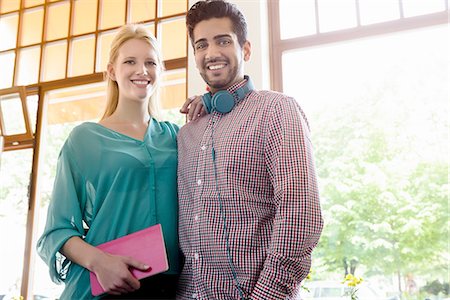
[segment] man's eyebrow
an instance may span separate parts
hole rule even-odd
[[[194,44],[198,44],[197,43],[206,41],[206,38],[201,38],[203,39],[200,39],[194,42]]]
[[[226,37],[231,38],[231,35],[229,34],[223,34],[215,36],[214,35],[214,40],[220,39]]]
[[[219,34],[221,35],[217,35],[212,38],[215,40],[217,40],[223,38],[231,38],[233,37],[229,34]],[[206,38],[202,38],[198,40],[193,43],[196,44],[198,44],[196,43],[207,41],[207,39]]]

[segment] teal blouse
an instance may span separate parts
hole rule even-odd
[[[63,146],[59,156],[56,176],[45,229],[37,244],[38,253],[49,266],[51,279],[55,282],[64,282],[66,286],[60,299],[85,299],[94,298],[91,293],[88,270],[66,259],[59,251],[63,244],[72,236],[78,236],[94,246],[145,228],[158,223],[161,224],[168,254],[169,266],[168,274],[179,274],[179,253],[177,229],[178,219],[177,185],[176,181],[177,163],[177,153],[176,136],[179,128],[173,124],[151,119],[143,141],[137,140],[102,126],[96,123],[86,122],[74,128]]]

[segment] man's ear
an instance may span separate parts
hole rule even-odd
[[[242,50],[243,48],[243,55],[244,61],[249,61],[251,54],[251,44],[247,39],[244,44]]]
[[[110,63],[108,63],[107,68],[107,72],[108,76],[111,80],[116,81],[115,71],[113,65]]]

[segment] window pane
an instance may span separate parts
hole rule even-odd
[[[68,33],[69,18],[70,6],[68,1],[61,3],[56,3],[48,6],[47,16],[46,35],[46,40],[48,41],[57,39],[67,37]]]
[[[52,43],[47,44],[44,48],[43,58],[42,73],[42,81],[48,81],[65,78],[66,65],[67,49],[67,42],[65,39],[64,41]]]
[[[160,0],[161,12],[162,14],[159,16],[162,17],[181,13],[186,12],[187,7],[187,3],[186,0]]]
[[[164,60],[168,60],[187,56],[186,55],[186,45],[187,40],[186,33],[185,17],[182,18],[174,19],[160,23],[160,34],[158,38],[162,45],[162,51]]]
[[[305,0],[301,1],[295,0],[280,0],[280,29],[281,39],[285,39],[314,34],[316,33],[315,0]]]
[[[76,76],[88,74],[92,74],[94,71],[94,64],[95,42],[95,38],[94,34],[89,36],[85,36],[78,38],[72,40],[71,45],[70,53],[69,72],[69,76]]]
[[[41,7],[37,8],[31,9],[25,11],[23,17],[23,21],[22,34],[20,44],[21,46],[25,46],[33,44],[40,43],[42,38],[43,16],[44,9]]]
[[[98,47],[97,54],[97,61],[96,72],[102,72],[106,71],[107,63],[108,63],[110,46],[112,41],[114,37],[117,32],[117,30],[113,30],[115,31],[111,31],[100,34],[99,37]]]
[[[28,113],[30,121],[30,125],[33,133],[35,133],[36,127],[37,112],[38,106],[38,95],[29,95],[31,96],[27,96],[27,103]]]
[[[408,17],[443,11],[445,10],[445,1],[439,0],[429,0],[425,1],[421,0],[402,0],[403,5],[404,15],[406,17]]]
[[[24,0],[24,7],[26,8],[39,5],[43,4],[46,1],[44,0]]]
[[[156,0],[143,1],[139,0],[131,0],[130,3],[129,11],[130,17],[130,22],[134,23],[151,20],[155,18]]]
[[[0,32],[1,36],[0,41],[0,51],[6,50],[8,49],[12,49],[16,47],[17,36],[18,26],[18,13],[13,13],[13,14],[1,16],[0,19]]]
[[[320,32],[325,32],[348,28],[355,27],[356,25],[356,11],[355,0],[318,0],[318,7],[320,28]]]
[[[125,22],[125,16],[126,0],[111,0],[105,1],[101,1],[100,16],[100,29],[106,29],[123,25]]]
[[[33,46],[35,47],[24,48],[19,50],[19,54],[17,80],[17,85],[26,85],[33,84],[38,82],[39,63],[40,57],[40,46]]]
[[[144,27],[148,30],[155,36],[155,24],[153,23],[146,23],[148,24],[144,24]]]
[[[180,108],[184,102],[186,98],[186,69],[180,69],[176,70],[172,70],[164,72],[161,88],[160,98],[161,100],[161,105],[163,109]]]
[[[48,124],[57,124],[74,122],[79,121],[87,121],[98,120],[102,115],[105,103],[106,81],[103,81],[98,83],[73,87],[51,91],[46,95],[49,102],[48,109]]]
[[[19,298],[20,292],[26,231],[26,225],[28,206],[28,187],[30,178],[32,162],[33,149],[26,149],[24,150],[8,151],[1,153],[0,186],[0,229],[0,238],[3,242],[0,251],[0,263],[2,270],[0,273],[0,292]]]
[[[0,89],[3,88],[7,88],[12,86],[13,80],[14,65],[15,57],[15,51],[12,51],[8,52],[0,53],[0,66],[2,67],[2,71],[0,73]]]
[[[359,4],[361,20],[361,24],[364,25],[370,24],[397,19],[400,17],[399,10],[399,4],[398,0],[359,0]]]
[[[313,282],[305,283],[306,288],[330,279],[340,283],[345,273],[344,262],[355,267],[356,274],[363,277],[367,287],[376,287],[377,297],[366,297],[360,294],[359,299],[387,299],[404,292],[403,299],[424,299],[433,297],[423,289],[427,282],[438,280],[445,283],[448,277],[447,267],[449,254],[448,237],[448,175],[449,127],[448,84],[449,76],[448,45],[449,28],[445,25],[294,51],[283,54],[283,77],[284,91],[296,98],[304,109],[310,123],[320,187],[322,210],[326,224],[317,249],[313,253]],[[404,283],[413,279],[417,290],[405,289]]]
[[[4,128],[4,135],[11,135],[22,134],[26,133],[25,121],[23,115],[23,111],[21,99],[19,94],[13,94],[5,96],[0,96],[0,104],[2,115]]]
[[[5,13],[17,10],[19,10],[20,6],[20,0],[0,0],[0,13]]]
[[[78,0],[73,3],[74,7],[73,30],[72,35],[78,35],[86,33],[94,32],[96,30],[97,10],[97,0]]]

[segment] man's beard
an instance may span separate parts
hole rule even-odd
[[[210,88],[212,88],[216,90],[222,90],[226,89],[234,83],[234,81],[237,77],[238,71],[238,67],[234,67],[227,75],[226,78],[223,79],[219,81],[215,81],[213,76],[208,76],[206,72],[204,72],[200,73],[201,76]]]

